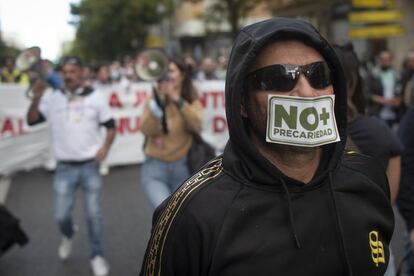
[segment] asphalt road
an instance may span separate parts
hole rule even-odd
[[[73,254],[67,261],[61,262],[58,257],[57,250],[60,240],[57,227],[53,219],[53,201],[52,174],[43,170],[36,170],[26,173],[20,173],[12,178],[11,186],[6,199],[6,205],[21,221],[22,226],[29,236],[30,240],[29,244],[22,248],[15,246],[0,259],[0,276],[88,276],[92,274],[89,268],[89,245],[87,235],[87,229],[83,209],[83,198],[80,190],[77,196],[74,214],[74,221],[80,227],[74,239]],[[121,276],[136,276],[140,267],[148,238],[150,234],[152,210],[144,195],[138,182],[139,172],[139,166],[113,167],[108,176],[104,176],[103,199],[104,247],[106,257],[111,267],[110,275]]]
[[[21,172],[13,177],[9,192],[6,198],[6,206],[17,216],[21,219],[22,226],[30,238],[30,243],[22,248],[15,246],[0,259],[0,276],[92,276],[88,263],[89,249],[86,226],[83,211],[83,199],[82,194],[79,190],[75,207],[74,218],[79,229],[74,240],[74,247],[72,256],[66,262],[61,262],[57,255],[57,249],[60,239],[57,227],[53,219],[53,203],[52,174],[41,169],[28,172]],[[150,233],[152,210],[143,193],[138,181],[139,177],[139,165],[112,168],[109,174],[104,177],[103,197],[104,235],[105,253],[111,267],[111,276],[137,276]],[[393,250],[397,265],[404,254],[402,237],[404,224],[396,211],[396,226],[392,243]]]

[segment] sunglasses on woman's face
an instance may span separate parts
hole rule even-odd
[[[332,84],[331,72],[327,63],[322,61],[320,62],[316,62],[304,65],[282,64],[277,64],[264,67],[247,74],[246,83],[248,89],[269,91],[288,92],[292,90],[296,85],[299,79],[301,73],[306,77],[312,87],[316,89],[323,89]]]

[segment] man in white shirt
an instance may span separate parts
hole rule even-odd
[[[103,276],[108,274],[109,266],[103,257],[102,240],[102,217],[100,203],[102,181],[99,172],[99,163],[105,159],[115,137],[115,122],[111,114],[109,106],[103,94],[90,88],[82,86],[83,80],[82,76],[83,68],[81,60],[75,56],[67,56],[62,61],[62,76],[64,80],[64,88],[45,93],[45,84],[38,80],[33,87],[33,98],[27,116],[28,125],[33,125],[47,120],[51,128],[54,153],[58,163],[54,179],[55,203],[55,215],[63,236],[59,249],[59,255],[62,260],[67,259],[71,252],[72,239],[76,229],[73,223],[71,214],[73,209],[77,187],[81,186],[84,193],[88,228],[91,246],[91,267],[95,276]],[[99,126],[104,126],[107,130],[105,139],[103,143]]]
[[[398,115],[397,110],[401,104],[401,100],[399,88],[399,78],[397,73],[392,67],[392,63],[393,57],[391,51],[382,51],[379,56],[379,68],[376,68],[375,75],[380,79],[382,86],[382,95],[373,95],[371,99],[374,103],[378,104],[381,108],[377,116],[388,124],[392,129],[394,124],[398,122]]]

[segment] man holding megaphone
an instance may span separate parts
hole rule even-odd
[[[60,259],[65,260],[70,256],[72,241],[77,227],[73,224],[71,213],[73,209],[77,187],[81,186],[84,194],[91,249],[91,267],[95,276],[108,275],[109,267],[103,256],[102,239],[102,218],[100,202],[102,181],[99,172],[99,163],[105,159],[115,137],[115,122],[111,114],[110,108],[103,94],[90,88],[82,86],[83,80],[82,76],[83,68],[81,60],[75,56],[67,56],[61,62],[64,87],[44,94],[46,86],[43,81],[37,80],[32,87],[33,97],[27,116],[28,125],[40,123],[46,120],[50,123],[54,153],[58,162],[54,179],[55,203],[55,216],[63,237],[58,251]],[[102,145],[100,126],[104,126],[106,130],[106,137]]]

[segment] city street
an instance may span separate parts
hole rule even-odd
[[[154,207],[174,191],[157,214],[153,234],[142,273],[153,276],[252,276],[414,276],[414,254],[414,234],[410,215],[414,212],[414,161],[414,86],[414,0],[181,0],[42,0],[0,0],[0,276],[139,276],[151,232]],[[26,242],[23,230],[29,240],[27,244],[9,246],[13,241]],[[183,186],[179,186],[189,173],[193,175]],[[103,179],[101,188],[96,164]],[[407,224],[398,211],[398,207],[403,211]],[[384,191],[389,186],[389,199]]]
[[[89,245],[87,237],[87,229],[83,213],[83,197],[79,189],[74,215],[75,223],[80,227],[75,237],[72,256],[65,262],[60,261],[57,254],[57,250],[60,239],[56,225],[53,219],[53,204],[52,173],[40,169],[29,172],[20,173],[13,177],[10,189],[6,199],[6,206],[17,216],[21,219],[21,225],[29,236],[30,240],[29,244],[22,248],[15,246],[0,259],[0,276],[87,276],[92,275],[89,266]],[[137,275],[140,267],[147,241],[149,237],[151,225],[151,209],[138,182],[139,166],[118,167],[111,170],[108,176],[104,177],[103,202],[104,241],[106,257],[111,267],[110,275],[123,276]]]
[[[79,228],[74,241],[73,255],[65,262],[61,262],[57,255],[57,249],[60,239],[57,231],[57,227],[53,220],[53,206],[52,173],[39,169],[28,172],[22,172],[14,176],[6,200],[6,206],[17,216],[21,219],[22,226],[30,238],[30,243],[22,248],[15,246],[0,259],[0,276],[91,276],[88,259],[89,249],[86,227],[83,214],[83,200],[81,191],[78,195],[74,218]],[[109,175],[104,177],[103,200],[104,226],[104,235],[106,256],[111,266],[111,275],[120,276],[138,275],[144,252],[151,228],[151,209],[138,182],[139,169],[138,165],[111,168]],[[392,244],[397,265],[403,256],[403,244],[402,239],[403,223],[397,213],[396,220],[396,228]]]

